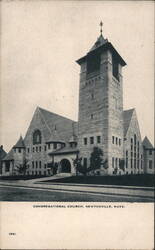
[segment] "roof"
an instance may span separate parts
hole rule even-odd
[[[131,109],[127,110],[124,110],[123,113],[123,123],[124,133],[124,137],[126,135],[129,127],[132,116],[135,109]]]
[[[69,141],[70,142],[77,142],[77,136],[76,135],[72,135]]]
[[[105,39],[104,38],[101,34],[100,37],[99,36],[97,40],[91,49],[89,50],[92,51],[101,46],[108,42],[108,41],[109,40]]]
[[[152,149],[153,149],[153,146],[147,137],[146,135],[142,143],[142,144],[145,148]]]
[[[38,107],[38,109],[41,115],[43,120],[46,125],[46,129],[44,129],[44,134],[45,140],[49,141],[49,139],[52,140],[56,141],[58,140],[62,142],[68,142],[73,133],[73,127],[74,129],[74,133],[77,134],[77,122],[62,116]]]
[[[59,149],[48,154],[51,155],[58,155],[63,154],[78,153],[79,152],[78,148],[74,147],[76,148],[72,148],[68,146],[65,147],[60,149]]]
[[[55,142],[56,142],[59,143],[57,142],[64,143],[65,143],[60,137],[57,132],[57,130],[54,130],[50,137],[47,141],[46,143]]]
[[[0,146],[0,160],[2,160],[7,154],[3,148],[3,146]]]
[[[112,52],[115,58],[117,58],[121,65],[124,66],[126,65],[126,63],[117,51],[110,42],[101,35],[97,40],[91,49],[87,54],[76,61],[79,65],[80,64],[85,61],[89,54],[95,53],[98,52],[102,53],[100,52],[107,50],[113,51]]]
[[[19,140],[17,142],[13,147],[14,148],[25,148],[25,146],[22,136],[20,136]]]
[[[3,161],[10,161],[14,159],[13,154],[13,149],[11,149],[8,153],[3,159]]]

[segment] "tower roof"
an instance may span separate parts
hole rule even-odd
[[[2,160],[7,154],[3,148],[2,144],[0,147],[0,160]]]
[[[98,37],[96,42],[95,43],[89,51],[84,57],[82,57],[76,61],[79,64],[84,63],[82,62],[86,61],[88,55],[92,53],[101,53],[102,51],[109,50],[111,51],[115,58],[117,58],[118,62],[123,66],[127,65],[126,64],[126,63],[117,51],[113,46],[108,40],[109,39],[105,39],[102,34],[102,28],[103,24],[101,20],[100,25],[101,26],[100,33],[101,33],[99,37]]]
[[[99,47],[100,47],[108,42],[108,39],[104,39],[104,36],[103,38],[102,33],[98,38],[94,45],[93,46],[90,50],[91,51],[92,51],[98,48]]]
[[[14,159],[13,154],[13,149],[11,149],[8,153],[3,159],[3,161],[10,161]]]
[[[152,149],[153,147],[153,146],[147,137],[146,135],[142,143],[142,144],[145,148]]]
[[[22,136],[20,136],[19,140],[17,142],[13,147],[14,148],[25,148],[25,146]]]

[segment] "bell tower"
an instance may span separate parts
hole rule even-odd
[[[101,26],[100,35],[95,43],[88,53],[77,61],[81,68],[80,75],[79,105],[78,132],[78,146],[80,153],[80,155],[83,159],[83,164],[89,166],[89,158],[94,146],[100,147],[103,151],[104,157],[108,162],[108,167],[106,171],[102,168],[98,171],[101,175],[106,173],[110,175],[114,174],[113,163],[113,159],[117,159],[118,169],[119,167],[119,162],[123,157],[123,102],[122,79],[122,67],[126,65],[125,61],[121,57],[111,43],[102,36],[102,21],[99,26]]]

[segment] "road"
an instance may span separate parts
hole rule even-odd
[[[40,201],[44,202],[51,201],[76,202],[80,201],[83,202],[153,202],[153,198],[143,197],[132,197],[127,195],[121,196],[117,194],[107,194],[96,192],[96,193],[77,191],[72,190],[65,191],[67,190],[57,190],[50,188],[32,187],[14,186],[10,185],[0,184],[0,201]]]

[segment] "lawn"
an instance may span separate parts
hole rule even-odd
[[[58,179],[47,181],[44,182],[48,182],[67,183],[90,184],[95,184],[110,185],[114,185],[133,186],[138,186],[153,187],[154,185],[154,175],[150,175],[146,174],[147,175],[135,175],[109,176],[75,176],[67,177],[62,179]]]

